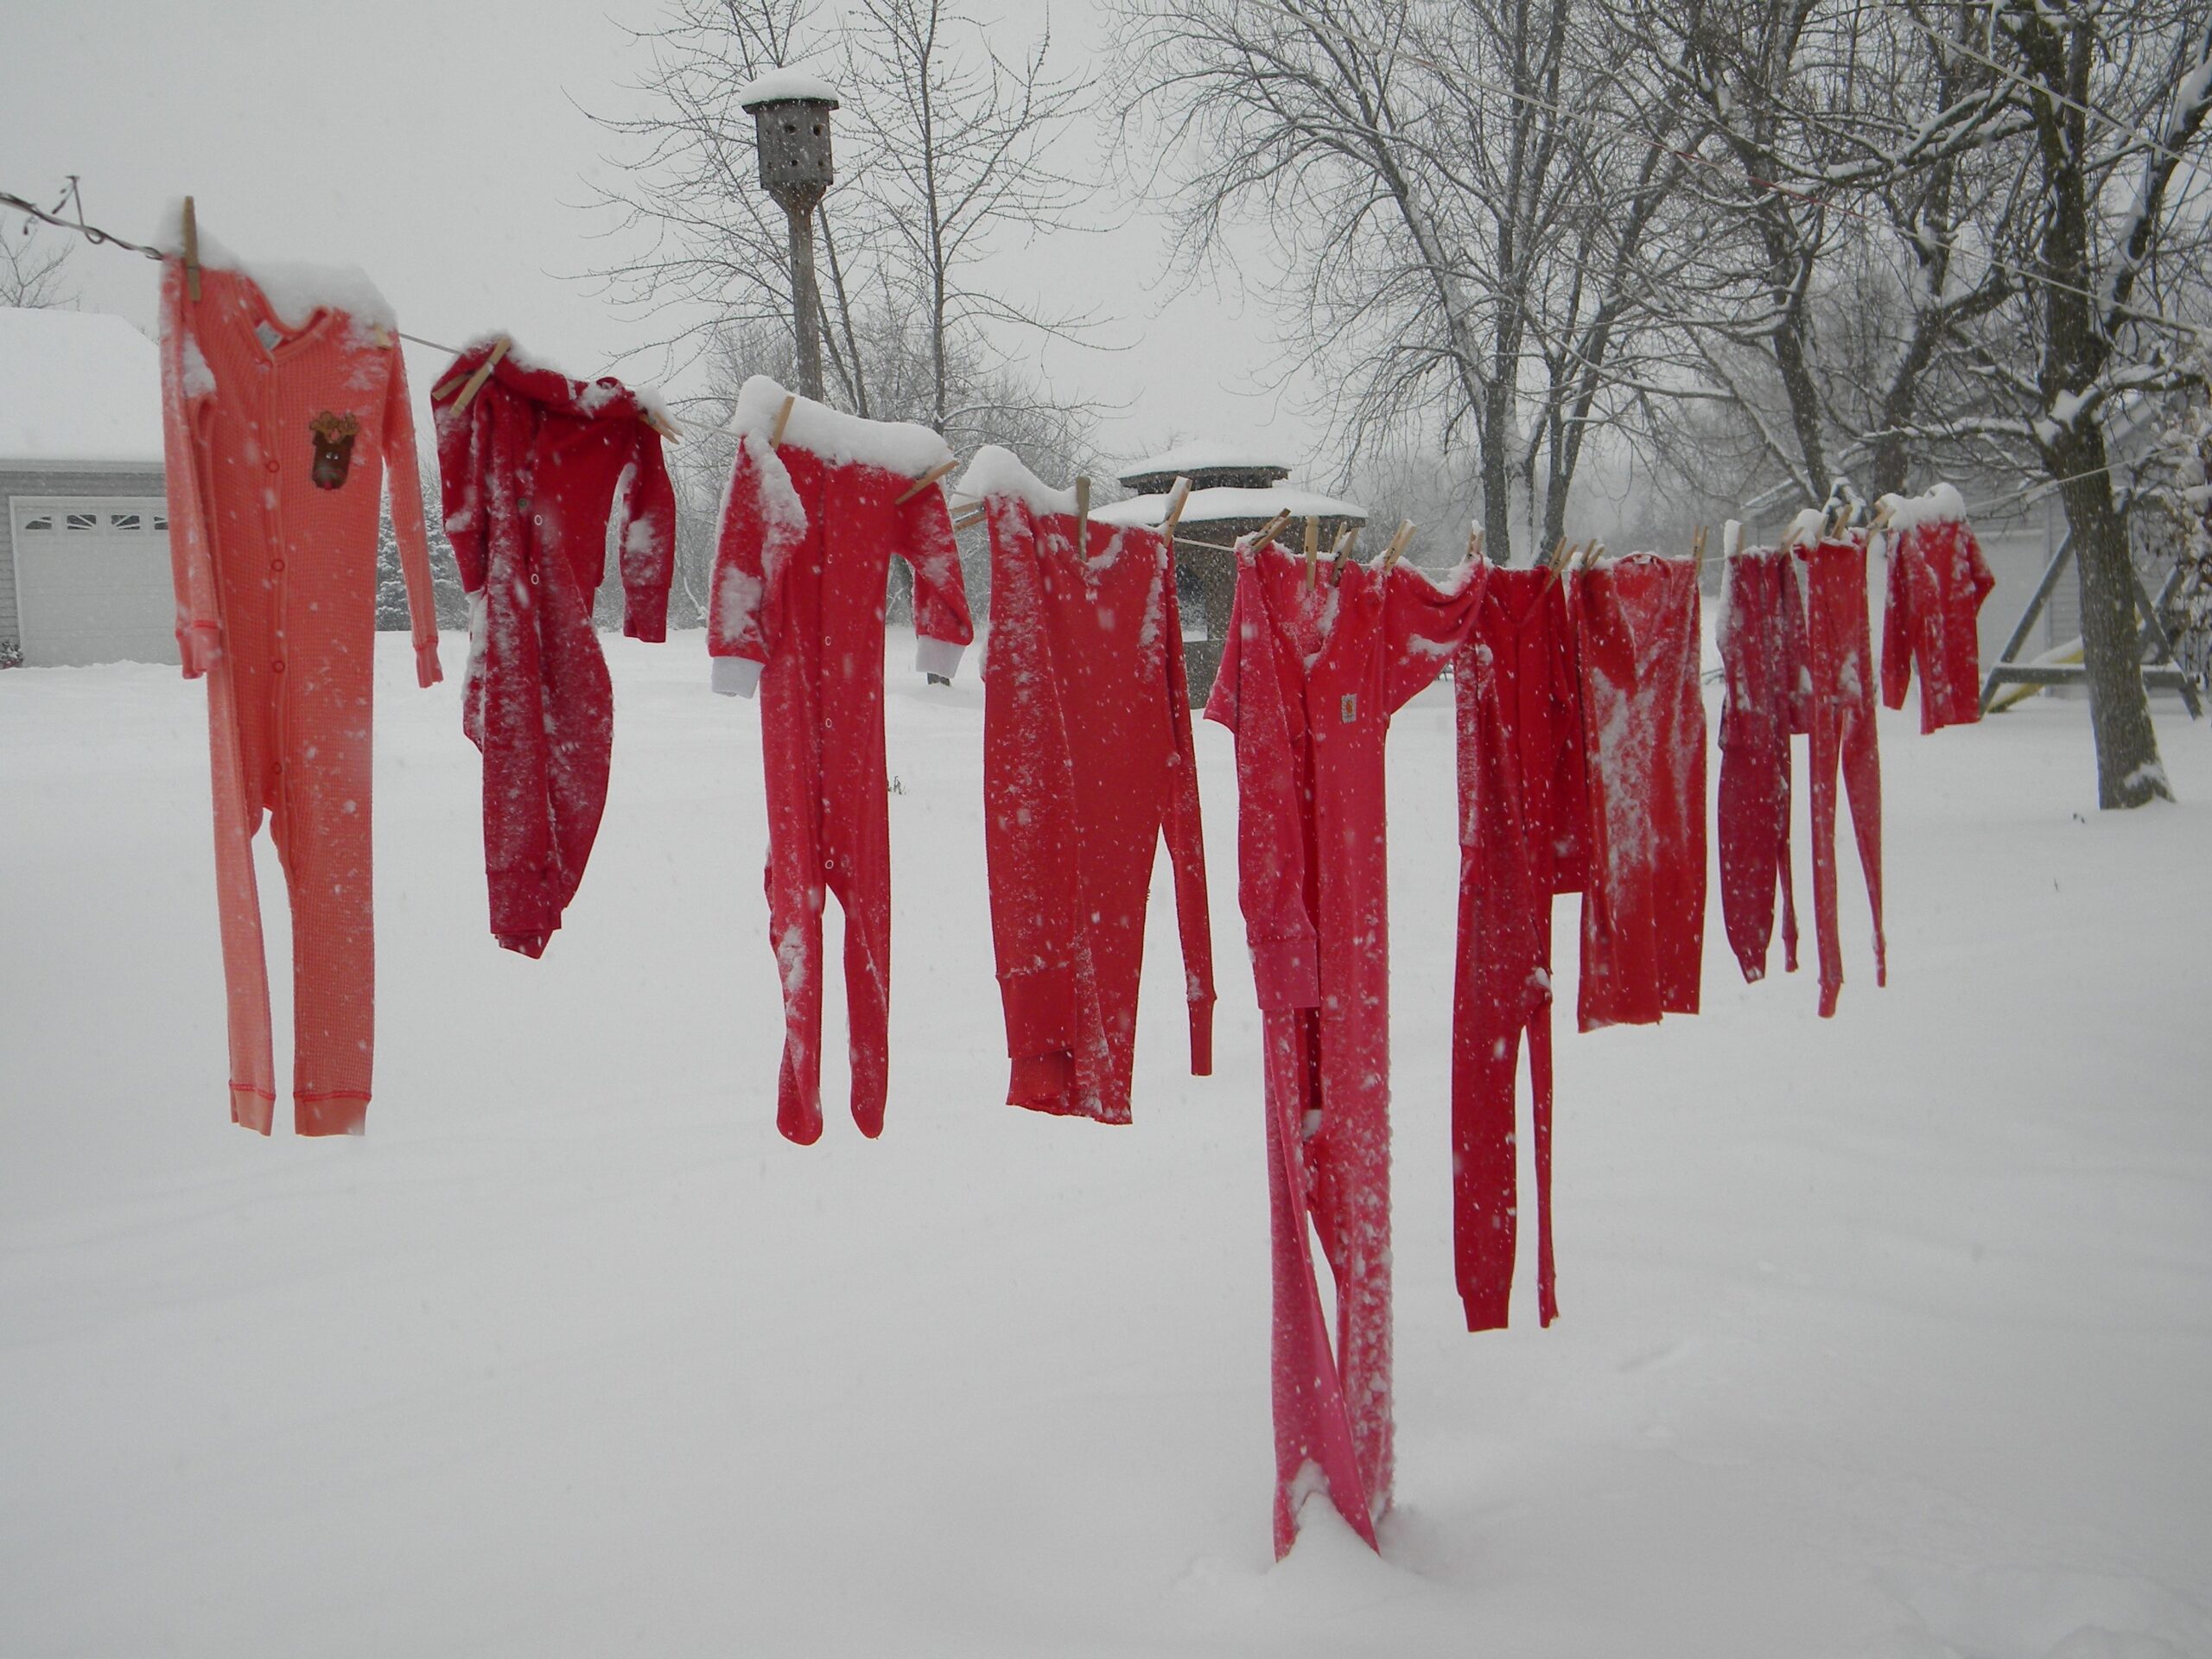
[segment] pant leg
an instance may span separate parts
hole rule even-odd
[[[1280,1560],[1295,1542],[1299,1503],[1317,1484],[1325,1490],[1349,1524],[1372,1546],[1376,1540],[1338,1368],[1331,1347],[1312,1261],[1302,1125],[1314,1093],[1312,1059],[1313,1016],[1310,1009],[1263,1013],[1265,1118],[1269,1189],[1273,1300],[1272,1397],[1277,1468],[1274,1508],[1274,1545]]]
[[[1867,887],[1872,917],[1874,952],[1878,987],[1886,984],[1885,943],[1883,916],[1880,830],[1880,778],[1875,709],[1871,696],[1848,704],[1842,712],[1840,753],[1843,781],[1848,794],[1856,843]],[[1871,654],[1860,663],[1861,684],[1872,685]]]
[[[1515,1090],[1521,1024],[1518,1010],[1503,998],[1494,959],[1496,930],[1485,925],[1484,902],[1503,886],[1484,880],[1478,858],[1462,854],[1454,994],[1452,1095],[1453,1156],[1453,1239],[1458,1284],[1470,1332],[1502,1328],[1508,1325],[1517,1224]]]
[[[1819,976],[1819,1013],[1824,1018],[1834,1016],[1843,978],[1840,949],[1837,933],[1837,883],[1834,845],[1840,713],[1834,697],[1824,694],[1816,679],[1809,740],[1813,889]]]
[[[1539,1294],[1540,1325],[1547,1327],[1558,1317],[1551,1200],[1552,1166],[1553,1066],[1550,998],[1547,995],[1528,1019],[1537,1194]]]
[[[1729,741],[1722,748],[1717,802],[1718,847],[1724,926],[1746,982],[1757,982],[1764,978],[1773,927],[1777,863],[1775,798],[1778,780],[1774,777],[1773,745],[1765,734],[1744,730],[1753,723],[1748,720],[1730,724]]]
[[[1775,816],[1777,829],[1775,855],[1782,910],[1782,927],[1786,972],[1795,973],[1799,968],[1799,930],[1791,861],[1794,795],[1790,734],[1785,724],[1776,731],[1773,739],[1777,779]]]
[[[365,663],[358,695],[337,695],[317,709],[295,709],[277,786],[271,828],[287,880],[293,916],[296,1134],[310,1135],[361,1133],[372,1090],[374,1026],[374,960],[371,785],[372,778]]]
[[[1387,1082],[1366,1084],[1371,1056],[1330,1056],[1328,1021],[1325,1015],[1322,1065],[1324,1107],[1320,1128],[1306,1143],[1314,1176],[1313,1205],[1315,1227],[1337,1283],[1338,1367],[1370,1514],[1378,1520],[1391,1503],[1395,1466],[1392,1357],[1389,1185]]]
[[[887,1023],[890,967],[890,876],[886,835],[860,836],[857,850],[851,841],[829,859],[828,880],[843,911],[843,950],[851,1078],[851,1113],[862,1135],[874,1139],[882,1133],[887,1095]]]
[[[244,713],[232,661],[227,655],[217,661],[207,675],[217,899],[226,987],[232,1121],[264,1135],[271,1133],[275,1091],[270,1005],[258,891],[251,845],[261,816],[258,777],[251,777],[239,721]]]

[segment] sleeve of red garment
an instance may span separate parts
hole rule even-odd
[[[194,410],[198,399],[213,392],[212,380],[207,380],[205,360],[192,336],[181,261],[164,260],[161,281],[161,367],[165,480],[175,608],[175,631],[185,678],[202,677],[221,654],[219,613],[194,435]],[[188,356],[198,373],[187,374]]]
[[[642,419],[635,421],[635,448],[622,499],[620,533],[620,565],[626,601],[624,633],[649,643],[665,640],[667,608],[674,568],[676,510],[674,493],[666,467],[661,435]]]
[[[992,553],[994,634],[985,668],[985,829],[994,937],[1010,1057],[1017,1059],[1072,1053],[1074,1021],[1073,938],[1078,899],[1073,801],[1072,758],[1039,587],[1038,520],[1024,502],[995,497],[987,504]]]
[[[1976,614],[1994,588],[1995,581],[1971,528],[1962,524],[1959,529],[1965,552],[1971,585],[1974,596],[1974,607]]]
[[[1807,617],[1796,559],[1784,549],[1779,560],[1785,701],[1791,735],[1806,735],[1812,730],[1812,686]]]
[[[486,579],[486,530],[483,503],[483,473],[475,438],[476,422],[466,412],[455,413],[451,407],[454,391],[469,372],[470,354],[463,353],[448,368],[433,393],[433,411],[436,438],[443,525],[464,592],[473,595],[481,591]]]
[[[783,556],[801,543],[805,534],[804,513],[779,460],[756,434],[741,434],[721,515],[708,612],[708,651],[716,664],[715,689],[750,696],[761,666],[769,660],[779,629],[780,585],[774,579]]]
[[[1385,711],[1393,715],[1437,677],[1466,639],[1478,615],[1489,566],[1470,558],[1439,584],[1417,569],[1402,564],[1382,572],[1385,664]]]
[[[1205,715],[1235,732],[1239,791],[1239,903],[1246,921],[1258,1007],[1269,1012],[1319,1006],[1317,935],[1305,902],[1305,858],[1297,825],[1300,809],[1287,732],[1279,696],[1265,683],[1268,643],[1257,637],[1260,623],[1246,615],[1247,585],[1239,573],[1223,658]]]
[[[951,679],[973,635],[959,556],[943,489],[933,484],[904,504],[900,552],[912,569],[918,670]]]
[[[1902,709],[1911,677],[1914,623],[1912,585],[1906,567],[1917,555],[1916,530],[1891,538],[1887,561],[1886,593],[1880,652],[1879,675],[1883,703],[1891,709]]]
[[[435,602],[423,509],[423,491],[410,391],[402,350],[396,339],[390,347],[391,371],[388,378],[385,420],[385,481],[388,501],[410,615],[418,685],[425,689],[442,681]]]
[[[1172,742],[1163,825],[1173,879],[1189,1015],[1192,1076],[1211,1074],[1213,1014],[1216,1003],[1203,832],[1173,543],[1163,537],[1158,545],[1162,604],[1159,632],[1167,687]]]

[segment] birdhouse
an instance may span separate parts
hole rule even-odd
[[[756,79],[740,96],[738,102],[755,118],[760,180],[765,190],[790,213],[808,213],[821,201],[832,182],[831,112],[840,105],[836,90],[819,78],[795,70],[779,68]]]

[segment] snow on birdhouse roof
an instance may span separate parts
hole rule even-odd
[[[767,104],[793,101],[823,102],[836,108],[840,101],[836,91],[827,80],[804,70],[792,67],[780,67],[768,71],[753,80],[738,94],[739,106],[749,111]]]
[[[1264,471],[1284,476],[1291,470],[1289,465],[1252,447],[1208,440],[1179,444],[1157,455],[1132,463],[1117,474],[1123,480],[1160,475],[1185,475],[1211,471]]]
[[[1218,487],[1192,491],[1181,516],[1182,523],[1264,520],[1286,511],[1294,518],[1347,518],[1367,519],[1367,510],[1357,504],[1300,489]],[[1156,526],[1164,520],[1168,496],[1154,493],[1093,509],[1092,519],[1107,524]]]
[[[63,310],[0,308],[0,465],[23,462],[161,465],[163,454],[158,348],[120,316]]]

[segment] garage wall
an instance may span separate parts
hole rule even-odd
[[[164,493],[163,472],[158,467],[143,470],[18,470],[0,467],[0,641],[20,642],[21,633],[15,585],[14,514],[7,509],[9,498],[18,496],[160,496]]]

